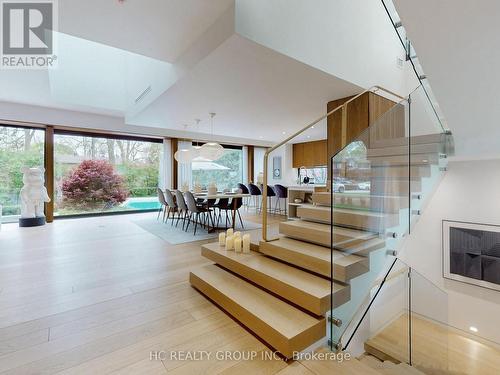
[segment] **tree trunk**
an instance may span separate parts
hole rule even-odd
[[[113,165],[117,164],[116,163],[115,152],[115,141],[112,139],[107,139],[108,158],[109,162]]]

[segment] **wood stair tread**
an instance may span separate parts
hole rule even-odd
[[[288,358],[292,356],[294,351],[301,351],[325,336],[325,318],[314,317],[296,308],[276,297],[215,265],[208,265],[190,271],[190,284],[196,288],[216,303],[269,344]]]
[[[369,210],[345,208],[334,208],[333,213],[333,222],[335,225],[349,227],[366,230],[374,232],[382,232],[387,228],[395,226],[399,224],[399,215],[395,214],[390,214]],[[302,205],[297,208],[297,216],[304,220],[323,223],[330,224],[332,219],[332,212],[330,207],[326,206],[306,205]]]
[[[330,248],[286,237],[282,237],[277,240],[269,242],[260,242],[259,251],[268,256],[279,259],[283,261],[319,274],[327,277],[331,277],[331,253]],[[345,282],[366,272],[369,270],[369,262],[368,258],[358,255],[346,254],[337,250],[333,250],[334,271],[333,278],[340,281]]]
[[[326,224],[302,220],[293,220],[295,221],[280,222],[279,227],[280,233],[288,237],[316,244],[327,247],[331,247],[331,228],[330,224]],[[333,226],[333,234],[334,246],[340,248],[344,246],[356,244],[378,236],[377,233],[367,231]]]
[[[404,145],[399,145],[387,147],[369,148],[367,152],[368,157],[375,156],[405,155],[408,155],[409,149],[408,144]],[[426,154],[439,153],[442,148],[441,143],[422,143],[418,144],[411,144],[411,150],[412,154]]]
[[[257,252],[246,254],[227,251],[217,243],[202,245],[202,255],[246,279],[315,314],[321,315],[330,309],[331,295],[331,286],[329,280],[267,257]],[[334,281],[333,286],[334,299],[338,306],[350,300],[350,286]]]

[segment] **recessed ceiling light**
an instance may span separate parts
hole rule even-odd
[[[285,135],[286,133],[286,131],[283,131],[282,134]]]
[[[308,135],[307,138],[310,138],[310,135]]]
[[[472,326],[470,326],[469,329],[471,331],[477,333],[478,331],[478,329],[476,327]]]
[[[315,125],[311,126],[311,130],[312,129],[316,128],[313,126]]]

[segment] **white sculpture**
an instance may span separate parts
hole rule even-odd
[[[51,202],[44,184],[44,168],[32,168],[24,167],[20,170],[23,174],[23,181],[24,185],[20,192],[21,204],[21,218],[29,218],[44,217],[44,202]]]

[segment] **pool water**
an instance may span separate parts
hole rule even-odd
[[[134,201],[130,201],[126,202],[124,206],[127,208],[137,210],[141,210],[158,209],[160,208],[160,204],[158,201],[154,201],[148,200],[149,201],[132,200]]]

